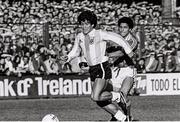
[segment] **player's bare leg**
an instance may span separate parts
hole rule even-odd
[[[108,95],[108,91],[106,96],[101,96],[101,95],[104,91],[107,85],[107,80],[99,78],[95,78],[97,79],[92,83],[92,90],[91,97],[93,101],[101,101],[110,100],[111,98],[111,94],[109,93]]]
[[[96,78],[96,79],[92,86],[92,92],[91,96],[92,100],[96,102],[100,107],[104,109],[111,114],[115,116],[114,117],[118,120],[124,121],[126,117],[122,111],[117,105],[113,104],[111,100],[112,98],[113,97],[111,92],[107,91],[105,91],[106,88],[108,84],[108,80],[100,79],[101,78]]]
[[[134,78],[130,77],[126,77],[128,78],[125,78],[122,84],[120,91],[123,92],[123,93],[126,98],[128,94],[133,86],[134,80]]]
[[[128,99],[128,95],[130,91],[133,86],[134,80],[134,78],[130,77],[128,77],[125,79],[124,80],[121,87],[120,92],[122,92],[124,99],[124,101],[123,101],[118,105],[122,106],[122,107],[124,111],[127,116],[128,120],[131,116],[131,109],[130,111],[131,107],[131,102],[129,98]]]

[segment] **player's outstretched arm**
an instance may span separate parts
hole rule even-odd
[[[122,36],[112,32],[101,31],[101,33],[103,40],[109,40],[116,43],[123,48],[126,54],[128,54],[129,57],[132,57],[134,54],[132,49],[130,45],[129,46],[129,42],[128,44],[127,42]]]
[[[72,50],[68,53],[67,57],[65,55],[64,59],[66,60],[66,62],[68,62],[74,58],[78,56],[79,56],[81,48],[80,49],[79,41],[79,37],[77,36],[74,43]],[[67,58],[67,60],[65,59]]]

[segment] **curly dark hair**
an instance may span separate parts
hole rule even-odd
[[[95,28],[97,24],[97,17],[92,11],[86,10],[81,13],[80,14],[78,17],[78,21],[80,25],[82,21],[83,22],[86,21],[90,22],[91,26],[92,24],[94,29]]]
[[[127,23],[130,29],[132,29],[134,27],[134,23],[132,19],[128,17],[123,17],[118,20],[118,25],[119,27],[121,23]]]

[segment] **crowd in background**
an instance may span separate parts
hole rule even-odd
[[[162,9],[161,5],[155,5],[146,1],[142,2],[132,2],[131,4],[123,3],[120,1],[102,1],[94,0],[90,1],[86,0],[82,1],[77,1],[73,0],[69,1],[64,0],[60,1],[56,0],[52,1],[44,0],[36,0],[16,1],[11,2],[8,0],[0,1],[0,73],[8,75],[14,74],[12,75],[22,76],[22,74],[44,74],[75,73],[82,73],[85,71],[80,69],[78,63],[85,60],[82,58],[73,59],[70,63],[64,63],[59,60],[59,56],[66,55],[71,49],[74,41],[75,35],[81,31],[78,26],[77,19],[78,14],[83,10],[91,10],[95,12],[98,18],[98,28],[105,29],[103,30],[118,32],[117,25],[118,19],[124,16],[131,17],[134,19],[136,26],[133,30],[133,32],[137,37],[141,46],[137,52],[136,65],[138,72],[142,73],[151,72],[176,72],[180,71],[180,29],[178,26],[172,26],[171,23],[162,23],[162,18],[161,13]],[[44,34],[45,23],[48,23],[49,38],[48,45],[45,45],[44,39],[45,33]]]

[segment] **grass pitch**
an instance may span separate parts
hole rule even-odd
[[[5,100],[1,100],[0,103],[0,121],[41,121],[43,117],[47,114],[51,113],[55,115],[59,118],[60,121],[107,121],[110,119],[110,115],[100,108],[93,102],[91,100],[89,97],[77,97],[73,98],[67,98],[45,99],[33,99]],[[180,121],[180,96],[133,96],[132,98],[131,96],[132,102],[132,113],[134,117],[134,119],[142,121]]]

